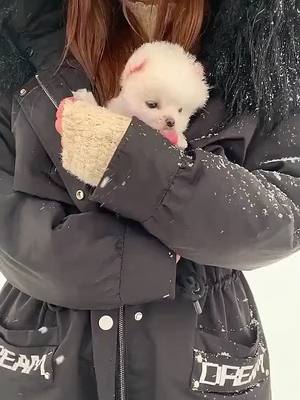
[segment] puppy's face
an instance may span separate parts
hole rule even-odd
[[[146,61],[138,65],[135,65],[133,70],[127,76],[123,77],[122,92],[122,96],[126,104],[127,109],[132,116],[135,116],[153,128],[162,132],[175,131],[180,134],[185,131],[189,123],[190,118],[196,111],[201,106],[198,93],[196,97],[190,84],[185,85],[170,75],[168,77],[168,71],[152,71]]]
[[[141,79],[137,79],[136,83],[124,86],[123,96],[126,100],[127,106],[132,116],[135,116],[153,128],[162,132],[167,131],[174,130],[179,133],[183,133],[187,128],[191,114],[191,110],[187,110],[179,101],[174,101],[166,91],[158,88],[156,90],[144,81],[138,82]]]

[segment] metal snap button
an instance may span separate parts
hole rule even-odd
[[[22,88],[19,93],[20,93],[20,96],[25,96],[27,92],[26,89]]]
[[[85,198],[85,192],[84,194],[83,190],[77,190],[76,192],[76,196],[77,200],[81,201],[82,200]]]
[[[99,319],[99,325],[100,329],[106,331],[110,330],[113,326],[113,320],[110,316],[106,315]]]
[[[135,315],[135,320],[138,321],[142,320],[143,316],[142,312],[137,312]]]

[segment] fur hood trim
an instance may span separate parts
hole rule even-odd
[[[44,64],[55,60],[55,53],[59,52],[62,36],[63,16],[65,0],[0,0],[0,94],[12,93],[32,76],[35,72],[35,66],[44,66]],[[31,43],[37,55],[32,57],[27,51],[31,49]],[[42,43],[46,44],[44,47]]]
[[[231,116],[238,116],[246,111],[260,113],[266,123],[277,120],[300,108],[300,0],[213,0],[213,7],[215,12],[205,39],[206,47],[204,57],[208,60],[211,81],[223,94]]]
[[[10,28],[9,22],[16,8],[17,1],[13,0],[9,1],[5,0],[1,0],[0,3],[0,95],[5,94],[9,92],[13,92],[17,87],[23,83],[32,75],[34,70],[32,66],[21,52],[17,48],[14,41],[14,35]]]

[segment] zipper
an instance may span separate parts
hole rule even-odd
[[[35,77],[38,83],[44,92],[50,100],[57,110],[58,108],[58,104],[41,80],[38,74],[36,74]]]
[[[126,400],[126,392],[125,373],[125,342],[124,321],[124,314],[125,308],[123,305],[119,310],[119,353],[120,375],[120,400]]]

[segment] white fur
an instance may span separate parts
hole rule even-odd
[[[165,42],[154,42],[145,44],[135,51],[128,61],[121,78],[121,91],[119,96],[108,102],[106,106],[112,111],[128,117],[135,116],[153,128],[161,132],[175,130],[179,136],[178,147],[185,148],[187,145],[184,133],[189,123],[191,116],[199,109],[204,107],[209,97],[209,87],[206,81],[202,64],[198,62],[195,57],[185,51],[181,46]],[[79,90],[73,95],[77,98],[95,104],[94,96],[85,90]],[[151,109],[146,105],[146,101],[155,101],[159,103],[159,108]],[[171,129],[165,125],[168,118],[175,119],[175,127]],[[141,65],[139,70],[134,70]],[[179,112],[182,107],[183,112]]]
[[[163,132],[171,129],[166,126],[166,119],[171,118],[175,120],[174,130],[179,134],[179,147],[186,147],[186,141],[183,134],[187,127],[191,116],[200,108],[204,107],[209,97],[209,88],[206,82],[203,68],[201,63],[197,62],[195,57],[185,51],[181,46],[165,42],[154,42],[145,44],[135,51],[129,60],[121,77],[121,94],[107,103],[107,107],[114,111],[130,117],[135,116],[153,128]],[[155,101],[159,103],[159,109],[151,109],[146,105],[146,101]],[[130,72],[140,65],[143,65],[141,69],[135,72]],[[180,108],[184,110],[180,113]]]
[[[92,93],[93,92],[90,92],[85,89],[79,89],[78,91],[72,92],[75,99],[79,100],[84,101],[93,105],[97,105],[97,103]]]

